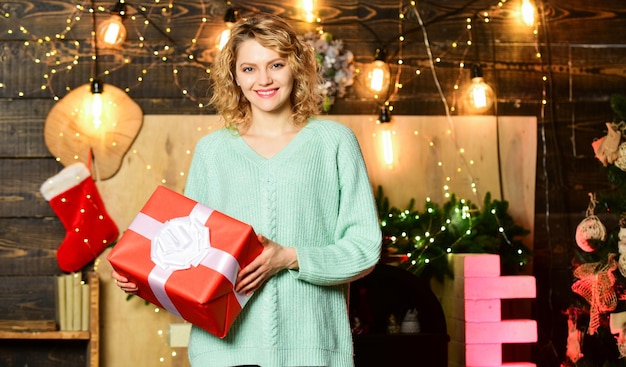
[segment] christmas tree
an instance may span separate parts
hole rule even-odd
[[[565,366],[626,366],[626,298],[626,143],[624,139],[626,132],[626,97],[614,94],[611,98],[611,107],[615,115],[614,121],[606,123],[607,134],[591,143],[595,154],[606,174],[608,185],[608,189],[589,194],[590,201],[585,217],[576,228],[575,240],[577,247],[574,252],[573,267],[573,300],[566,312],[568,319],[568,334]]]

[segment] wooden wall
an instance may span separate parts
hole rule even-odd
[[[569,304],[574,230],[587,208],[587,192],[607,185],[591,150],[590,141],[604,135],[604,122],[613,118],[608,101],[611,93],[626,93],[626,49],[620,36],[626,32],[623,16],[626,6],[621,0],[594,2],[579,0],[538,1],[542,9],[537,35],[517,23],[515,1],[509,0],[500,8],[495,1],[417,1],[417,8],[425,26],[430,49],[426,48],[424,33],[408,2],[380,0],[324,0],[320,11],[324,29],[341,39],[355,55],[357,67],[372,61],[375,47],[385,46],[389,51],[389,61],[395,74],[399,55],[404,59],[401,76],[402,89],[392,100],[395,115],[440,115],[445,114],[437,80],[449,104],[453,105],[456,81],[464,83],[469,76],[468,70],[458,68],[460,62],[480,61],[486,78],[497,90],[499,115],[526,115],[538,118],[535,209],[534,274],[538,280],[538,296],[533,307],[541,331],[535,354],[538,365],[553,366],[562,361],[565,346],[566,326],[562,311]],[[62,226],[38,190],[42,182],[60,169],[43,142],[43,123],[54,102],[53,96],[63,97],[68,90],[85,83],[92,73],[89,14],[79,9],[85,2],[69,0],[9,1],[0,5],[0,76],[0,290],[0,313],[11,319],[48,319],[55,314],[51,296],[53,276],[59,273],[53,256],[64,234]],[[146,33],[146,44],[159,48],[170,42],[151,27],[143,27],[143,18],[127,19],[131,35],[123,50],[100,50],[98,76],[128,92],[147,114],[211,114],[210,109],[197,107],[207,97],[206,69],[210,64],[210,53],[203,52],[221,26],[226,5],[223,0],[174,1],[171,13],[150,2],[143,2],[158,27],[173,29],[169,36],[179,45],[170,49],[167,63],[137,41],[137,32]],[[357,79],[345,98],[337,102],[329,114],[375,116],[378,105],[366,96],[361,81]],[[297,12],[295,5],[266,0],[231,2],[245,13],[264,10],[295,19]],[[453,41],[467,41],[466,18],[474,19],[473,48],[451,47]],[[400,49],[397,37],[399,33],[398,8],[402,2],[406,17],[401,29],[407,40]],[[442,59],[431,70],[429,52]],[[200,30],[197,49],[190,48],[190,40]],[[294,24],[304,32],[312,27],[296,20]],[[97,6],[109,7],[114,1],[97,1]],[[199,56],[194,63],[183,56],[189,53]],[[489,10],[490,23],[485,23],[482,10]],[[97,12],[97,21],[104,19],[104,13]],[[181,71],[174,80],[173,68]]]
[[[388,193],[390,201],[402,209],[412,198],[429,198],[443,203],[446,185],[454,193],[479,205],[487,192],[491,192],[495,200],[501,198],[502,193],[516,192],[508,199],[511,206],[510,213],[519,224],[532,231],[534,216],[534,168],[536,157],[536,117],[500,117],[499,122],[491,116],[457,117],[449,122],[445,116],[396,116],[390,127],[395,134],[394,143],[398,154],[393,165],[389,166],[381,162],[379,127],[373,119],[360,115],[333,115],[333,119],[351,128],[359,141],[373,186],[382,185]],[[146,115],[141,130],[117,174],[112,178],[97,182],[108,211],[122,231],[129,225],[157,185],[164,185],[179,192],[184,188],[186,172],[191,159],[190,152],[198,139],[221,126],[216,115]],[[125,296],[110,279],[111,268],[106,259],[107,251],[98,259],[97,268],[102,277],[102,291],[101,314],[103,320],[101,353],[104,366],[116,366],[132,362],[133,367],[148,367],[161,358],[166,358],[162,366],[177,367],[184,363],[186,350],[182,348],[169,348],[167,341],[169,325],[181,321],[165,312],[155,313],[155,306],[147,306],[139,299],[126,300]],[[137,348],[126,350],[127,346],[117,342],[128,337]],[[522,240],[532,249],[532,235]],[[472,193],[471,182],[478,183],[478,193]],[[510,159],[500,161],[498,151],[500,144],[502,156]],[[171,350],[179,354],[175,357],[171,357]],[[502,170],[501,165],[513,168]],[[516,140],[521,144],[508,144]],[[449,131],[457,131],[455,137]]]

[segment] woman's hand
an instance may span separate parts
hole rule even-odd
[[[285,269],[298,269],[298,265],[297,254],[295,248],[282,246],[268,239],[262,235],[258,235],[258,239],[264,248],[261,254],[247,266],[240,270],[235,285],[235,291],[244,294],[248,296],[260,288],[262,284],[275,274]]]
[[[116,285],[122,289],[122,290],[128,294],[133,294],[137,293],[138,289],[137,285],[131,282],[125,277],[115,271],[113,271],[111,275],[113,279],[117,280],[116,281]]]

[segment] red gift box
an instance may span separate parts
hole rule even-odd
[[[163,186],[159,185],[107,257],[113,268],[139,287],[138,296],[219,337],[223,338],[249,298],[234,291],[234,284],[239,269],[244,267],[260,254],[263,248],[251,226],[205,206]]]

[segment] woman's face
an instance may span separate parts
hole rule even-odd
[[[291,113],[291,104],[290,97],[293,88],[294,78],[286,59],[279,56],[276,51],[264,47],[255,40],[247,40],[240,44],[236,57],[236,64],[235,77],[246,99],[250,102],[253,113]]]

